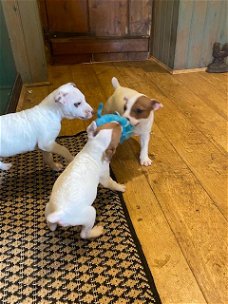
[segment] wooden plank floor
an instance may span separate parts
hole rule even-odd
[[[124,198],[136,231],[154,278],[163,303],[208,303],[215,304],[228,302],[226,285],[227,275],[227,131],[227,74],[210,74],[203,72],[188,74],[171,75],[152,61],[145,62],[88,64],[67,66],[49,66],[49,73],[50,86],[32,87],[30,92],[24,89],[23,104],[19,106],[26,109],[37,103],[55,88],[66,82],[74,81],[85,95],[89,103],[96,108],[100,101],[105,101],[113,91],[111,84],[111,77],[116,76],[121,84],[137,90],[162,102],[165,106],[155,114],[155,122],[150,144],[150,153],[154,163],[150,168],[141,167],[138,162],[139,149],[138,138],[132,138],[118,147],[117,153],[112,161],[112,167],[119,182],[126,183],[127,189]],[[62,125],[61,135],[71,135],[85,129],[89,122],[65,120]]]

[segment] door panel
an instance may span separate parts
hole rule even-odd
[[[143,35],[148,36],[150,35],[151,25],[152,4],[152,1],[148,0],[140,1],[142,0],[131,0],[129,4],[129,31],[130,35]]]
[[[44,30],[50,46],[53,63],[72,63],[88,61],[109,61],[122,60],[119,58],[124,58],[128,60],[136,60],[136,58],[147,59],[149,52],[149,43],[152,9],[152,0],[54,0],[39,0],[41,16]]]
[[[48,30],[52,33],[58,32],[73,33],[89,33],[88,20],[88,12],[87,1],[83,0],[46,0],[46,7],[48,19]]]
[[[89,0],[89,10],[91,30],[97,36],[124,36],[128,34],[128,1],[124,0],[109,1],[105,0]]]

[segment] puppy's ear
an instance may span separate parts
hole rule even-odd
[[[113,128],[111,141],[109,146],[104,153],[103,158],[103,159],[108,161],[109,163],[111,160],[111,159],[115,153],[117,147],[120,142],[121,132],[122,134],[122,128],[119,123],[114,123]]]
[[[87,132],[88,138],[90,138],[94,137],[96,129],[97,129],[97,126],[95,121],[93,121],[87,128]]]
[[[76,84],[72,82],[69,84],[76,88]]]
[[[151,100],[151,105],[153,110],[155,111],[163,107],[163,104],[159,102],[156,100]]]
[[[66,102],[66,97],[68,93],[60,91],[59,91],[55,94],[54,99],[54,101],[60,103],[65,104]]]

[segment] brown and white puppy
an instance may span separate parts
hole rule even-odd
[[[148,149],[151,131],[154,119],[154,112],[164,106],[159,102],[155,100],[151,99],[145,95],[135,90],[126,87],[122,87],[118,82],[117,78],[113,77],[112,80],[112,84],[115,90],[113,94],[109,98],[107,102],[104,107],[104,113],[110,113],[117,112],[124,117],[126,117],[135,128],[134,131],[134,135],[140,135],[140,144],[141,148],[140,155],[140,161],[141,165],[149,166],[152,162],[148,155]]]
[[[96,216],[96,209],[92,206],[97,194],[97,188],[99,183],[108,189],[125,192],[125,186],[117,183],[110,177],[109,164],[111,157],[115,152],[116,148],[119,143],[122,129],[118,123],[108,123],[98,127],[93,121],[87,129],[88,136],[88,140],[86,144],[56,181],[53,187],[49,202],[46,207],[45,214],[49,228],[54,231],[58,225],[63,226],[73,226],[82,225],[81,238],[85,239],[99,237],[103,232],[103,226],[94,226]]]

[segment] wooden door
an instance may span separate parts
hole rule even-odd
[[[82,62],[105,61],[130,60],[142,60],[147,58],[149,53],[149,42],[151,22],[152,6],[152,0],[39,0],[42,23],[46,38],[50,46],[51,56],[54,63],[71,63]]]

